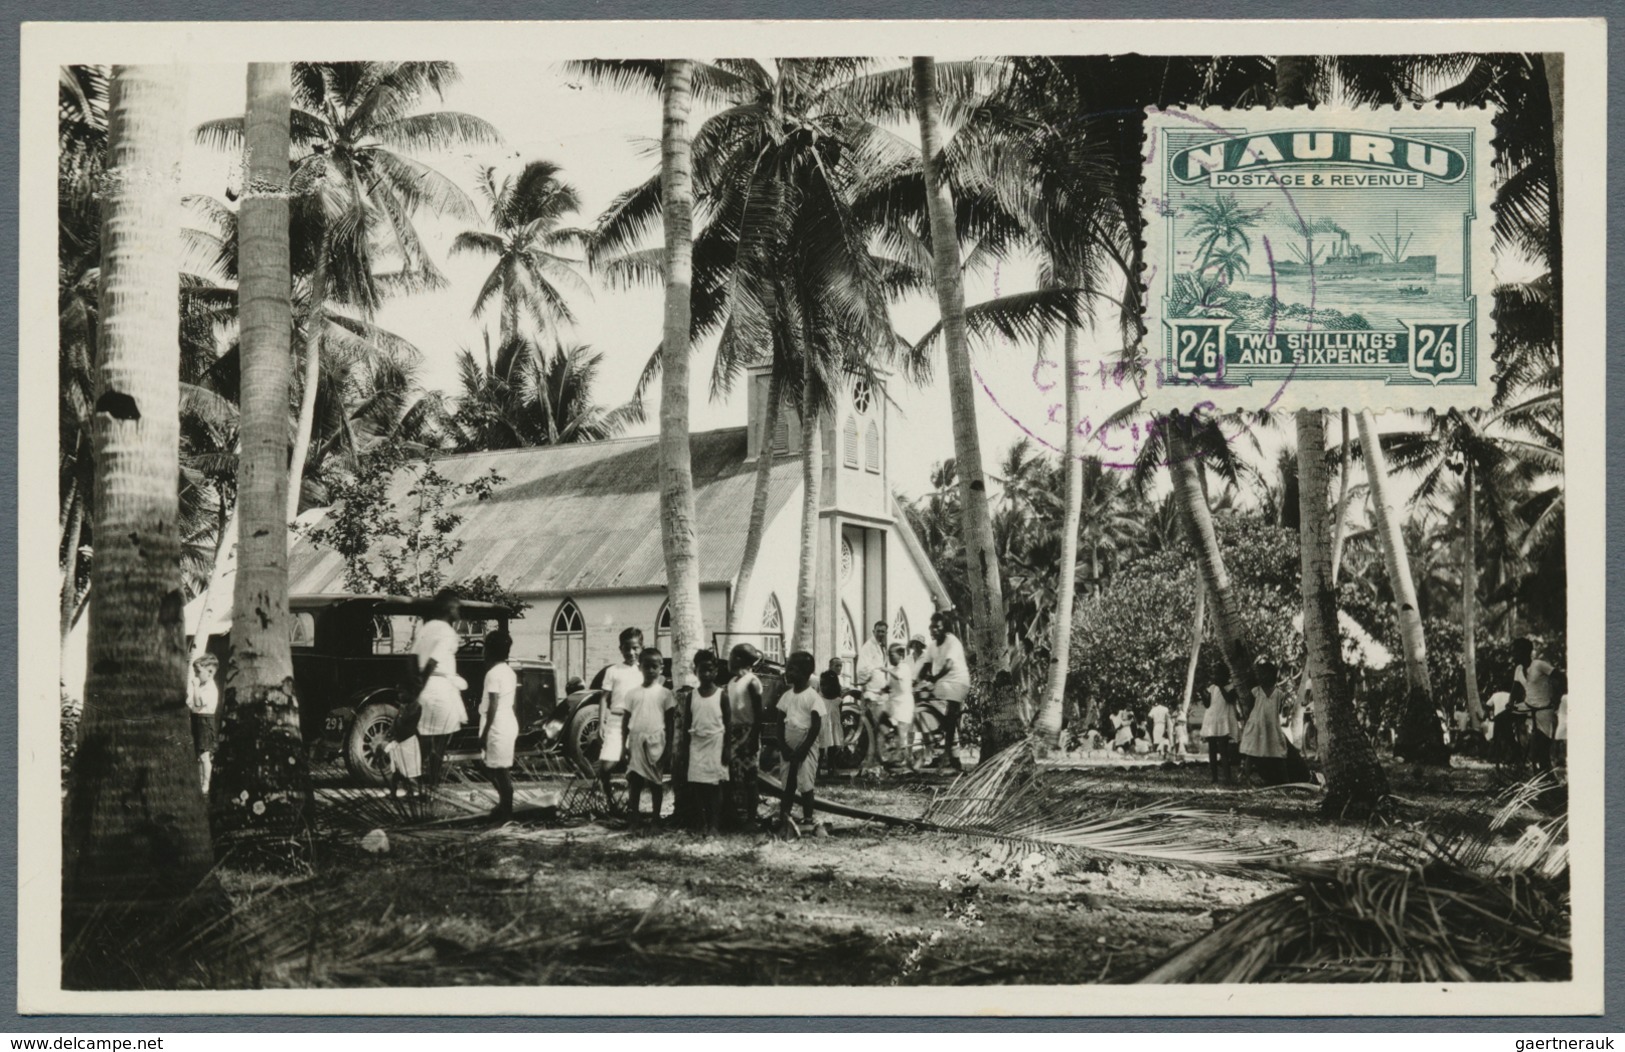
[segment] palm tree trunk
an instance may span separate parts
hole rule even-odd
[[[78,595],[78,580],[79,552],[83,529],[84,504],[74,495],[64,531],[62,563],[61,567],[62,585],[59,601],[61,642],[65,645],[73,624]]]
[[[313,802],[293,680],[288,584],[287,488],[293,483],[286,467],[286,412],[290,383],[292,315],[288,204],[287,200],[291,66],[286,63],[252,63],[248,66],[245,135],[249,179],[240,210],[239,309],[241,320],[241,451],[239,456],[238,555],[234,586],[231,650],[221,708],[221,732],[211,784],[211,808],[217,830],[250,827],[289,835],[303,828]]]
[[[1334,521],[1334,531],[1332,543],[1331,581],[1334,588],[1338,585],[1341,561],[1347,529],[1347,510],[1350,476],[1352,464],[1351,452],[1350,413],[1346,407],[1341,412],[1341,446],[1339,484]]]
[[[1180,430],[1182,423],[1169,418],[1164,424],[1175,500],[1186,536],[1196,554],[1199,573],[1206,595],[1211,602],[1215,629],[1234,684],[1244,697],[1250,697],[1254,683],[1251,653],[1237,600],[1216,538],[1211,513],[1198,472],[1199,465]]]
[[[943,143],[937,109],[934,60],[928,56],[913,59],[914,92],[922,143],[922,162],[930,224],[934,279],[941,315],[949,382],[956,466],[960,485],[963,542],[971,596],[975,660],[973,671],[979,696],[986,700],[981,755],[985,758],[1022,738],[1021,701],[1015,690],[1006,689],[1001,696],[994,696],[995,674],[1004,659],[1006,621],[996,544],[976,424],[975,397],[965,319],[964,292],[951,193],[939,169]]]
[[[765,413],[760,423],[755,479],[743,554],[735,585],[734,599],[730,612],[728,630],[731,636],[744,632],[749,623],[759,628],[761,610],[759,605],[753,615],[744,608],[759,555],[775,459],[773,440],[779,416],[779,399],[781,395],[781,379],[776,366],[769,375]]]
[[[179,185],[185,98],[182,66],[114,66],[109,103],[109,140],[102,216],[101,335],[93,429],[95,479],[93,588],[85,702],[64,814],[64,947],[89,920],[106,927],[97,943],[126,944],[133,931],[167,913],[198,886],[214,862],[189,727],[176,478],[179,473]],[[64,958],[65,985],[104,982],[107,962]]]
[[[689,401],[693,185],[689,116],[692,105],[693,60],[666,60],[662,88],[662,206],[665,240],[665,298],[660,436],[660,459],[662,506],[662,539],[673,633],[673,678],[679,682],[688,675],[694,650],[701,644],[703,633],[697,545],[695,499],[689,438]]]
[[[1176,725],[1176,742],[1181,745],[1187,744],[1189,708],[1193,700],[1199,666],[1201,645],[1204,633],[1206,607],[1204,582],[1199,573],[1194,580],[1194,608],[1191,645],[1184,688]]]
[[[1423,625],[1403,534],[1400,512],[1393,500],[1386,464],[1373,412],[1368,409],[1357,413],[1357,423],[1386,570],[1395,605],[1407,683],[1407,701],[1396,753],[1415,762],[1448,764],[1449,758],[1434,708]],[[1475,706],[1468,711],[1477,720]]]
[[[791,639],[792,649],[816,653],[817,584],[819,561],[819,514],[821,501],[822,453],[818,410],[806,402],[810,401],[812,361],[804,356],[804,367],[807,377],[802,386],[803,404],[800,409],[801,425],[803,499],[795,617]]]
[[[310,290],[310,320],[307,326],[303,386],[294,443],[288,466],[289,481],[286,497],[286,522],[292,522],[299,514],[303,480],[313,432],[316,401],[320,379],[323,338],[327,324],[325,296],[327,289],[328,236],[324,233],[311,279]]]
[[[1466,695],[1471,711],[1479,714],[1482,721],[1482,707],[1476,665],[1477,579],[1476,557],[1477,525],[1475,469],[1469,459],[1465,468],[1466,525],[1461,573],[1463,646],[1463,663]]]
[[[1313,683],[1326,784],[1324,807],[1329,814],[1365,816],[1387,795],[1387,780],[1373,749],[1360,726],[1354,706],[1353,689],[1343,664],[1337,618],[1337,605],[1330,577],[1329,485],[1326,471],[1324,421],[1321,410],[1299,410],[1296,418],[1299,476],[1301,590],[1303,601],[1307,669]]]
[[[1054,633],[1046,694],[1034,734],[1043,744],[1052,745],[1057,742],[1061,728],[1065,688],[1070,659],[1082,499],[1083,467],[1079,447],[1079,402],[1075,382],[1079,345],[1078,326],[1068,323],[1064,334],[1065,416],[1067,429],[1063,447],[1064,507],[1054,620]]]

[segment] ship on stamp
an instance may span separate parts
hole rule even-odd
[[[1385,408],[1483,405],[1492,389],[1491,114],[1481,110],[1321,110],[1159,111],[1148,117],[1145,154],[1148,401],[1156,409],[1254,410],[1363,405]]]

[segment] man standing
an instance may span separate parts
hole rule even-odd
[[[873,624],[871,637],[864,642],[857,655],[855,684],[869,702],[877,700],[886,692],[889,661],[887,655],[887,626],[885,621],[877,621]]]
[[[958,727],[972,682],[962,642],[948,628],[944,614],[938,613],[932,616],[929,627],[932,641],[925,654],[928,669],[919,679],[931,685],[935,696],[946,703],[944,727],[944,753],[933,765],[946,763],[955,770],[964,769],[956,753]]]
[[[1529,756],[1535,771],[1546,771],[1551,769],[1552,743],[1556,735],[1556,699],[1551,688],[1552,665],[1536,658],[1532,641],[1521,636],[1513,642],[1513,653],[1515,666],[1514,681],[1524,687],[1524,705],[1532,716]]]

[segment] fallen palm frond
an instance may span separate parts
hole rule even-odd
[[[1305,870],[1299,884],[1253,903],[1203,937],[1187,945],[1140,981],[1146,983],[1338,982],[1496,982],[1561,981],[1571,977],[1570,940],[1553,932],[1566,931],[1568,922],[1567,882],[1527,876],[1493,876],[1442,863],[1422,869],[1366,864],[1328,865]]]
[[[1092,808],[1060,803],[1039,784],[1031,742],[1022,742],[1003,751],[951,785],[930,804],[921,818],[913,819],[815,800],[815,808],[829,813],[954,835],[1082,854],[1213,869],[1280,864],[1289,856],[1284,849],[1260,844],[1252,846],[1229,842],[1207,831],[1217,820],[1210,812],[1168,801],[1121,809],[1113,805]],[[759,781],[775,793],[783,792],[780,782],[764,773]]]
[[[1566,812],[1528,825],[1506,855],[1493,859],[1498,833],[1539,802],[1552,800],[1555,781],[1539,776],[1511,787],[1497,797],[1493,811],[1483,803],[1458,806],[1414,825],[1377,831],[1360,857],[1289,867],[1296,885],[1251,904],[1208,934],[1183,947],[1141,981],[1146,983],[1323,982],[1563,981],[1571,976],[1570,919]]]

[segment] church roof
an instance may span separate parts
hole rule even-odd
[[[445,509],[463,516],[451,539],[464,542],[449,576],[461,578],[495,573],[506,586],[521,594],[569,594],[595,591],[665,588],[666,579],[660,532],[658,435],[606,441],[450,456],[436,460],[437,471],[454,482],[468,483],[495,469],[504,479],[488,500],[461,499]],[[727,584],[736,577],[742,558],[757,465],[746,461],[746,429],[732,428],[691,434],[690,440],[695,488],[701,583],[707,585]],[[337,554],[298,538],[290,548],[290,593],[342,592],[343,562]],[[801,467],[796,457],[781,457],[773,467],[766,518],[770,523],[799,488]]]

